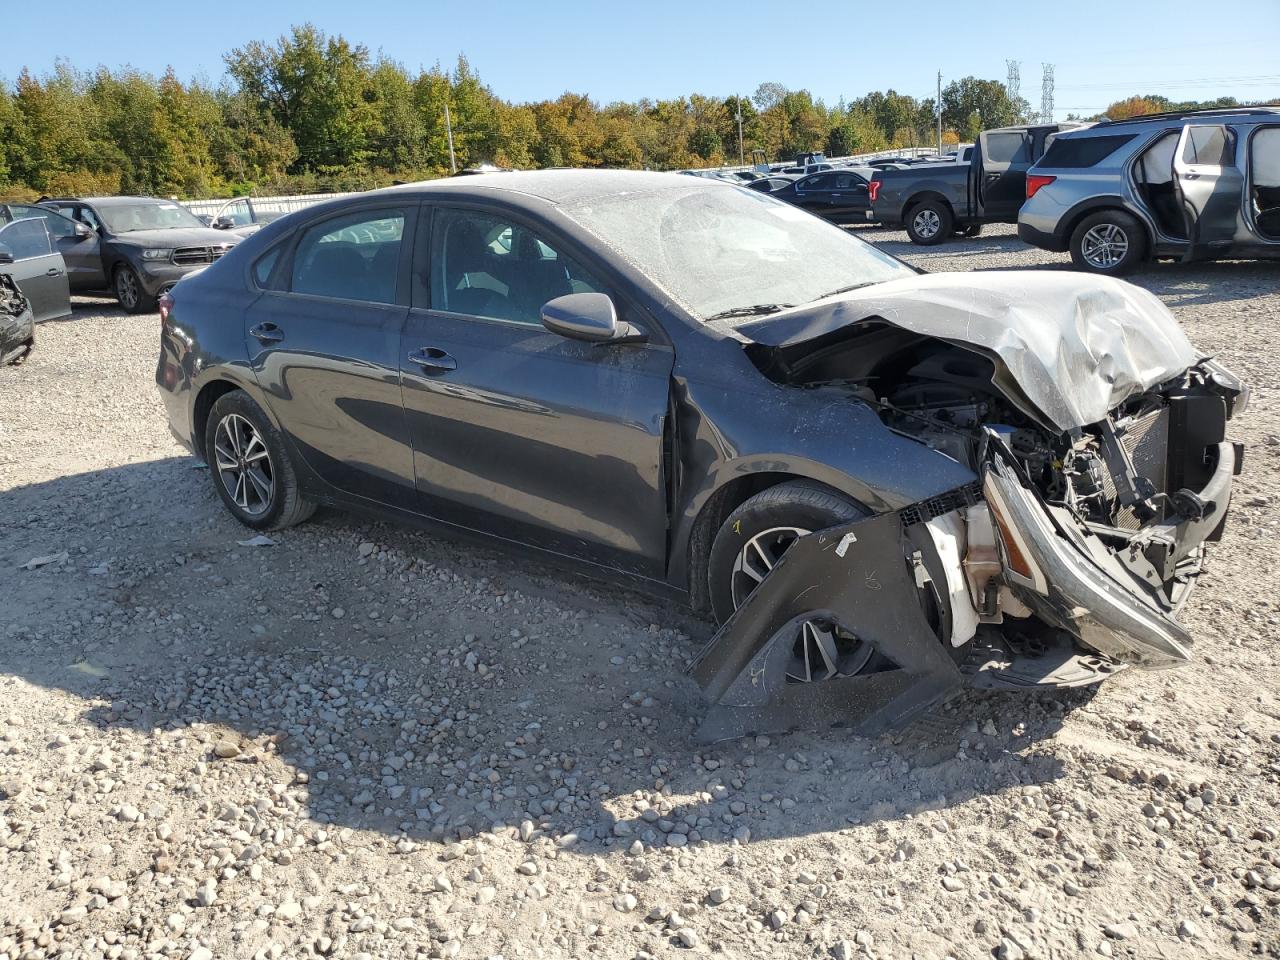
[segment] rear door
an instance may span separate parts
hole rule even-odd
[[[833,217],[842,222],[851,221],[856,222],[866,220],[870,205],[867,181],[857,174],[850,172],[837,172],[832,175],[834,179],[834,187],[832,192],[831,207]]]
[[[834,174],[823,172],[802,178],[796,182],[795,187],[798,205],[820,216],[827,217],[831,215],[833,204],[832,189],[835,179]]]
[[[1187,125],[1182,130],[1173,159],[1173,181],[1175,192],[1186,226],[1188,246],[1183,258],[1187,261],[1210,258],[1225,252],[1234,242],[1242,209],[1244,178],[1235,161],[1236,145],[1234,132],[1226,125]]]
[[[1020,208],[1025,199],[1027,171],[1032,164],[1032,136],[1030,131],[1007,130],[985,132],[979,135],[975,186],[977,193],[976,214],[983,219],[994,221],[1015,222]]]
[[[245,312],[245,342],[250,363],[272,411],[301,459],[315,475],[338,491],[373,502],[413,510],[415,503],[412,452],[405,424],[399,380],[400,337],[408,306],[408,256],[417,206],[384,201],[330,216],[301,229],[292,253],[267,276],[263,293]]]
[[[9,250],[14,262],[0,265],[0,271],[10,275],[30,303],[35,322],[68,316],[71,312],[67,277],[63,257],[54,249],[43,217],[33,217],[13,221],[0,228],[0,245]]]

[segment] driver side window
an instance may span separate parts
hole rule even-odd
[[[603,292],[603,286],[576,263],[523,225],[490,214],[458,209],[440,209],[434,216],[430,277],[430,305],[436,310],[538,326],[541,322],[541,307],[548,301],[567,294],[583,292]]]

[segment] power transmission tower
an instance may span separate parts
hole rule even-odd
[[[1042,123],[1052,123],[1054,119],[1054,64],[1042,63],[1042,85],[1041,118]]]
[[[1017,107],[1020,97],[1020,62],[1015,60],[1007,60],[1007,75],[1006,88],[1011,102]]]

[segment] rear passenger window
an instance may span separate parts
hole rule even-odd
[[[985,140],[986,159],[993,163],[1005,163],[1024,162],[1030,159],[1030,137],[1023,133],[992,133],[986,135]]]
[[[308,229],[302,236],[295,251],[290,289],[295,293],[387,304],[395,303],[400,252],[405,220],[403,211],[363,212],[329,220]]]
[[[1115,135],[1109,136],[1076,138],[1062,137],[1054,137],[1040,162],[1040,166],[1069,169],[1092,167],[1115,152],[1120,147],[1134,139],[1136,135]]]
[[[255,280],[261,288],[271,288],[278,287],[279,283],[273,286],[270,282],[272,273],[278,261],[282,245],[278,244],[257,260],[254,265],[253,270]]]
[[[1189,164],[1216,166],[1227,166],[1232,164],[1234,159],[1234,145],[1225,128],[1218,126],[1191,126],[1183,153],[1183,162]]]

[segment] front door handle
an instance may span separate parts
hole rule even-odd
[[[284,339],[284,333],[276,324],[269,322],[264,322],[250,329],[249,333],[264,344],[279,342]]]
[[[63,271],[57,268],[51,268],[46,272],[46,276],[51,277],[56,277],[61,276]]]
[[[441,373],[456,370],[457,366],[456,360],[444,350],[432,347],[424,347],[408,355],[409,361],[423,368],[425,372]]]

